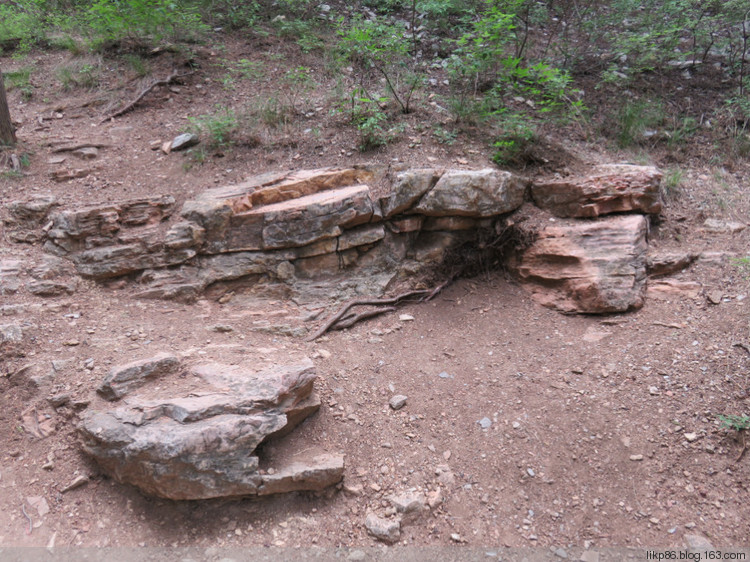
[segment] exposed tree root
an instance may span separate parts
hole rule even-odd
[[[164,79],[154,81],[145,88],[130,102],[121,109],[107,116],[101,120],[99,124],[102,124],[111,119],[123,115],[131,110],[152,90],[156,87],[162,85],[166,86],[176,80],[193,74],[193,71],[181,74],[176,71]]]
[[[450,278],[433,289],[417,290],[407,292],[391,298],[360,298],[354,299],[344,304],[341,309],[322,325],[319,329],[306,339],[306,341],[313,341],[332,329],[337,330],[350,327],[361,320],[382,314],[382,313],[394,311],[397,307],[391,306],[413,297],[419,297],[420,302],[430,301],[454,279]],[[347,316],[347,311],[356,306],[380,306],[381,308]]]

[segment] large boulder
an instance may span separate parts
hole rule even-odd
[[[300,460],[266,471],[259,470],[259,459],[254,450],[265,440],[282,436],[319,408],[320,402],[312,389],[316,376],[312,362],[306,360],[298,365],[274,367],[258,373],[238,365],[203,364],[188,369],[193,378],[197,377],[205,385],[201,391],[170,399],[128,398],[126,406],[106,411],[92,411],[83,415],[80,430],[85,451],[95,459],[105,472],[119,482],[134,485],[148,494],[178,500],[267,494],[299,490],[318,490],[339,482],[343,476],[343,456],[325,455],[306,460]]]
[[[481,170],[446,170],[434,185],[413,208],[411,212],[431,216],[450,216],[489,217],[512,212],[522,205],[529,182],[509,172],[490,169]]]
[[[536,205],[560,217],[568,217],[591,218],[618,212],[639,212],[649,214],[657,214],[661,211],[660,188],[662,174],[656,167],[622,164],[611,164],[596,167],[591,174],[581,177],[538,181],[533,184],[531,190],[533,199]]]
[[[639,308],[643,305],[646,277],[646,260],[648,221],[643,215],[628,215],[603,218],[591,221],[568,220],[559,222],[542,230],[535,243],[524,252],[519,267],[520,278],[530,288],[535,299],[542,304],[569,313],[604,313],[621,312]]]

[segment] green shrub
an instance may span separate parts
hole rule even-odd
[[[7,71],[3,73],[4,81],[7,91],[18,90],[23,98],[28,101],[33,97],[33,88],[30,82],[30,78],[33,68],[25,67],[11,71]]]
[[[503,111],[497,113],[497,123],[498,133],[493,144],[495,150],[492,160],[500,166],[516,166],[525,165],[529,157],[530,148],[536,140],[537,135],[535,126],[528,116],[517,112]]]
[[[83,89],[93,89],[99,85],[101,78],[101,61],[91,58],[82,58],[72,60],[71,62],[60,66],[56,69],[56,76],[64,91],[69,91],[80,88]]]
[[[138,45],[148,46],[166,41],[195,41],[207,28],[200,18],[194,6],[187,3],[170,0],[119,0],[115,2],[108,0],[94,0],[83,16],[86,26],[85,30],[95,48],[123,41],[128,41]]]
[[[19,0],[12,3],[0,2],[0,45],[17,45],[24,51],[45,37],[44,12],[45,0]]]
[[[403,25],[396,24],[384,18],[377,18],[369,20],[356,19],[340,31],[341,41],[339,45],[342,55],[353,63],[357,69],[360,86],[366,89],[368,83],[373,80],[375,75],[381,76],[385,81],[388,93],[393,97],[403,113],[410,113],[412,109],[411,104],[412,97],[423,81],[423,73],[415,62],[415,35],[413,29],[411,34],[407,33]]]
[[[205,145],[209,149],[214,150],[223,148],[231,144],[239,126],[238,119],[234,111],[228,108],[222,107],[218,107],[216,112],[211,114],[206,114],[189,118],[193,131],[201,136]]]
[[[683,171],[678,168],[669,168],[664,174],[662,181],[662,189],[664,196],[667,200],[675,200],[679,194],[684,175]]]

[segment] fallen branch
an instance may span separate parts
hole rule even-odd
[[[84,148],[106,148],[111,146],[111,144],[99,142],[85,142],[83,143],[63,146],[52,149],[52,153],[72,152],[73,151]]]
[[[136,98],[121,109],[109,115],[100,121],[100,125],[113,118],[121,116],[131,110],[152,90],[156,87],[162,85],[166,86],[173,82],[174,80],[191,75],[193,71],[186,73],[180,74],[176,71],[171,74],[171,75],[164,79],[154,81],[137,95]]]
[[[29,525],[28,529],[26,532],[27,536],[31,534],[33,529],[33,522],[31,518],[25,509],[25,504],[22,503],[22,512],[28,521]]]

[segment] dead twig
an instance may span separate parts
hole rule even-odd
[[[743,349],[750,354],[750,346],[742,342],[736,342],[732,344],[733,346],[742,348]]]
[[[164,79],[154,81],[140,92],[132,101],[119,110],[109,115],[100,121],[100,125],[113,118],[118,117],[130,111],[152,90],[156,87],[162,85],[166,86],[173,82],[173,81],[193,74],[193,71],[181,74],[176,71]]]
[[[25,506],[22,502],[22,512],[28,521],[29,525],[28,529],[26,532],[27,536],[31,534],[33,529],[33,522],[31,518],[25,509]]]
[[[742,435],[742,448],[738,456],[735,461],[735,463],[738,463],[743,457],[747,449],[747,441],[743,433],[745,432],[740,432]]]
[[[83,143],[63,146],[52,149],[52,153],[72,152],[73,151],[84,148],[106,148],[111,146],[111,144],[99,142],[85,142]]]

